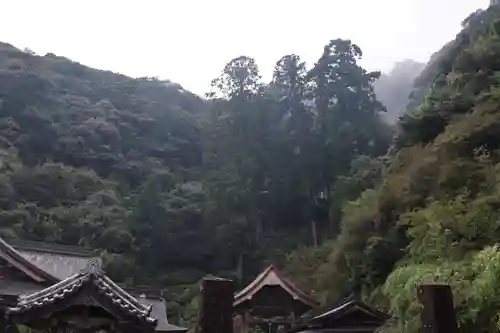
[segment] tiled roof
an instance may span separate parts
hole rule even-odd
[[[89,260],[99,258],[94,252],[77,247],[26,241],[16,240],[8,240],[9,244],[24,258],[33,264],[38,268],[55,277],[59,280],[63,280],[77,273],[84,268],[85,268]]]
[[[20,295],[29,293],[33,293],[42,289],[43,289],[43,286],[37,283],[31,282],[4,280],[0,280],[0,295]]]
[[[112,303],[129,315],[135,317],[148,324],[156,326],[157,320],[151,316],[152,306],[146,306],[142,304],[122,289],[106,276],[101,269],[101,263],[95,260],[91,260],[85,269],[74,275],[66,279],[47,288],[29,295],[21,296],[16,306],[7,309],[7,313],[10,315],[22,314],[32,310],[49,306],[67,298],[79,292],[85,287],[91,287],[101,296],[109,299]]]
[[[337,302],[329,307],[318,312],[307,318],[303,318],[303,321],[293,328],[290,332],[309,333],[321,333],[338,331],[338,328],[335,323],[337,320],[344,325],[346,324],[341,320],[352,313],[363,314],[372,320],[368,323],[359,322],[352,323],[354,326],[359,325],[368,325],[372,327],[381,327],[390,317],[388,314],[381,312],[376,309],[357,299],[352,295],[338,302]],[[324,322],[328,326],[326,328]]]
[[[0,294],[13,295],[29,295],[20,297],[20,301],[26,302],[37,295],[41,297],[42,293],[53,287],[42,290],[44,286],[36,283],[48,278],[51,284],[61,281],[58,285],[71,282],[69,278],[74,278],[92,262],[101,264],[98,256],[92,251],[78,247],[12,239],[5,241],[0,237],[0,255],[2,255],[2,250],[13,258],[12,261],[18,265],[25,264],[22,268],[38,271],[40,276],[34,283],[16,282],[11,281],[2,284],[0,280]],[[187,329],[170,324],[167,319],[165,299],[148,294],[141,298],[143,292],[135,292],[133,296],[129,295],[127,291],[118,286],[104,275],[102,279],[108,280],[108,284],[117,286],[113,288],[121,290],[126,294],[127,298],[134,298],[135,303],[151,309],[151,317],[157,320],[156,332],[185,332]]]
[[[0,236],[0,257],[14,267],[18,269],[31,278],[32,281],[39,283],[45,284],[52,283],[57,281],[57,279],[49,273],[39,267],[32,264],[29,260],[24,257],[9,244],[3,240]]]
[[[237,306],[252,298],[252,296],[265,286],[279,286],[282,288],[295,299],[298,300],[312,308],[318,306],[317,302],[303,292],[284,276],[274,265],[270,265],[246,287],[235,295],[234,300],[234,306]]]
[[[158,298],[149,296],[139,295],[136,299],[141,303],[145,305],[151,305],[152,307],[151,316],[159,320],[157,321],[156,332],[184,332],[188,330],[185,328],[170,324],[167,319],[166,313],[167,309],[165,300],[162,298]]]
[[[353,311],[357,311],[362,312],[377,320],[381,322],[385,322],[390,317],[388,314],[381,312],[374,308],[357,299],[351,297],[346,299],[342,302],[335,305],[335,306],[324,312],[311,318],[311,322],[317,322],[322,320],[326,318],[333,319],[338,318],[348,313],[352,313]]]
[[[75,255],[85,257],[92,257],[96,255],[93,251],[77,246],[63,245],[51,243],[40,242],[23,240],[17,239],[12,239],[8,238],[4,240],[9,243],[12,247],[18,250],[24,250],[41,252],[58,253],[62,254]]]

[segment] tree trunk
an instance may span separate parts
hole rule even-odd
[[[312,220],[311,223],[311,227],[313,243],[313,246],[316,247],[318,246],[317,226],[317,225],[315,220]]]

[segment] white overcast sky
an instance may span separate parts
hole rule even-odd
[[[270,77],[274,63],[284,54],[297,53],[310,64],[315,61],[328,41],[335,38],[349,38],[364,50],[363,65],[370,69],[389,70],[394,62],[407,58],[424,61],[459,32],[461,21],[470,13],[489,4],[489,0],[248,0],[58,0],[0,0],[0,40],[22,48],[27,47],[42,55],[51,52],[96,68],[110,70],[132,76],[156,76],[171,80],[196,93],[202,94],[207,90],[211,79],[217,76],[227,61],[239,55],[247,55],[255,58],[265,79]]]

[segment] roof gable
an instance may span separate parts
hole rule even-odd
[[[246,287],[235,295],[234,306],[238,306],[249,300],[261,289],[266,286],[279,286],[295,299],[312,308],[319,304],[298,288],[281,273],[274,265],[270,265],[260,274]]]
[[[100,258],[92,251],[78,247],[13,239],[8,239],[8,243],[0,237],[0,250],[3,242],[15,256],[16,260],[25,262],[26,265],[35,270],[48,277],[48,284],[42,284],[35,281],[34,285],[14,281],[1,288],[1,292],[14,295],[25,294],[32,294],[37,291],[39,291],[45,286],[65,280],[79,273],[87,267],[91,261],[95,263],[100,263]],[[167,319],[166,306],[165,300],[160,297],[154,297],[150,295],[143,297],[142,292],[137,292],[134,296],[138,302],[146,306],[152,306],[151,316],[159,321],[155,331],[164,332],[168,331],[179,332],[187,331],[187,329],[170,324]]]
[[[153,327],[157,325],[157,320],[151,316],[152,306],[143,305],[117,285],[105,275],[101,268],[101,263],[97,260],[91,260],[85,269],[74,275],[47,288],[29,295],[21,296],[16,305],[8,308],[6,312],[13,322],[25,322],[34,317],[37,318],[47,316],[51,313],[56,312],[71,305],[76,305],[74,300],[78,300],[78,296],[85,296],[87,300],[95,301],[104,308],[122,320],[126,319],[139,325],[147,325]]]
[[[366,304],[356,299],[348,298],[335,306],[324,312],[311,318],[307,324],[315,326],[319,325],[323,328],[334,328],[338,326],[343,326],[351,324],[356,326],[363,325],[372,325],[377,327],[383,325],[388,320],[390,316],[373,308]]]

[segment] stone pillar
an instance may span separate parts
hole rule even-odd
[[[449,285],[423,285],[418,287],[417,291],[419,300],[422,305],[421,322],[422,320],[422,333],[458,333],[458,328],[453,301],[453,297],[451,289]]]
[[[230,280],[216,278],[214,279],[203,279],[201,289],[201,309],[199,319],[199,325],[200,333],[233,333],[233,319],[234,283]]]

